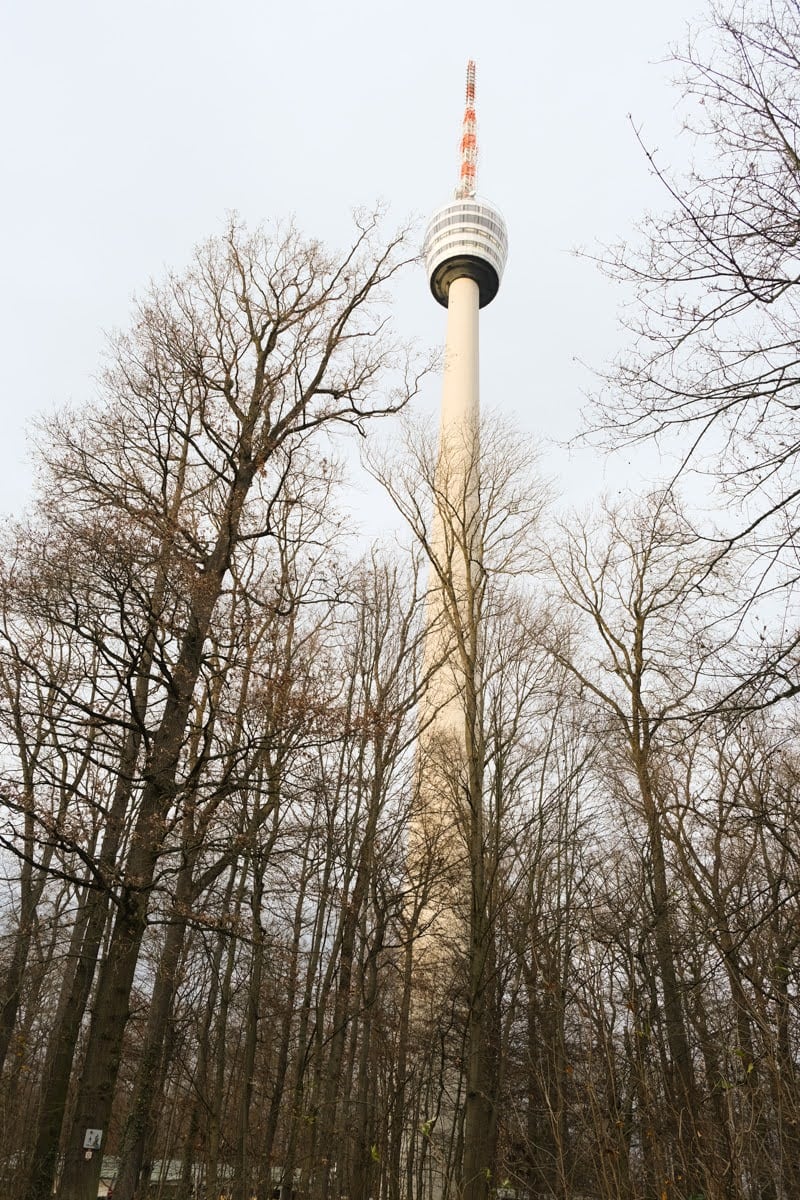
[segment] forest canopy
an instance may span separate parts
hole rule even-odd
[[[251,232],[236,222],[145,296],[112,344],[95,402],[62,409],[39,430],[37,501],[3,531],[0,553],[0,859],[4,868],[0,935],[0,1189],[26,1200],[145,1197],[496,1200],[787,1200],[800,1194],[800,905],[796,463],[800,2],[719,9],[678,55],[689,129],[702,143],[694,175],[674,177],[646,152],[665,189],[664,213],[644,218],[639,240],[609,250],[604,267],[637,292],[623,347],[587,419],[611,443],[671,438],[683,467],[642,494],[603,501],[585,516],[555,514],[531,443],[494,417],[453,465],[413,415],[390,451],[367,450],[367,467],[405,523],[408,537],[366,548],[353,537],[331,433],[344,426],[366,436],[384,416],[409,411],[428,365],[392,331],[394,278],[415,259],[408,232],[388,233],[379,217],[356,217],[350,247],[334,254],[289,226]],[[709,473],[723,503],[710,525],[687,504],[689,471]],[[443,734],[442,667],[457,663],[461,728]]]

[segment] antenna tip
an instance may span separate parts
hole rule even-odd
[[[476,192],[477,146],[475,107],[475,60],[469,59],[467,66],[466,91],[466,103],[463,123],[461,145],[461,162],[459,184],[456,193],[457,198],[465,198],[474,197]]]

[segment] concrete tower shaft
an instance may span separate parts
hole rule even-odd
[[[439,439],[430,543],[432,557],[425,653],[425,671],[429,684],[422,711],[431,724],[422,741],[445,738],[450,744],[446,756],[451,765],[462,756],[465,737],[464,686],[470,671],[464,657],[471,657],[468,645],[474,638],[474,594],[482,564],[479,501],[479,350],[478,335],[479,285],[472,277],[461,275],[450,284]]]

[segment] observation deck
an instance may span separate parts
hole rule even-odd
[[[507,258],[508,238],[505,222],[500,213],[484,200],[474,197],[466,197],[453,200],[436,211],[431,219],[426,232],[423,249],[432,295],[442,305],[447,308],[450,283],[465,275],[478,283],[480,308],[488,305],[497,293]]]

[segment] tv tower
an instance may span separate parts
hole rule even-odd
[[[479,312],[498,292],[507,256],[507,231],[502,215],[477,193],[477,144],[475,102],[475,62],[467,65],[466,96],[460,151],[460,175],[454,198],[435,212],[427,228],[423,251],[433,297],[447,309],[447,321],[439,443],[434,485],[434,511],[429,540],[430,566],[425,654],[426,693],[420,708],[420,776],[416,818],[412,823],[410,851],[419,864],[424,853],[434,857],[441,870],[424,910],[418,957],[437,970],[463,941],[470,922],[465,870],[469,862],[469,818],[465,810],[479,805],[480,784],[470,774],[480,710],[480,593],[483,585],[481,516],[479,505]]]

